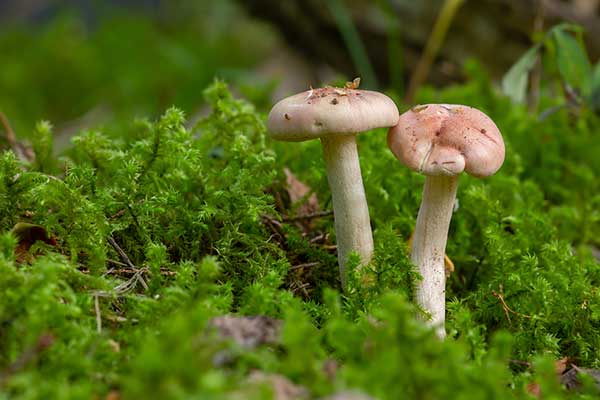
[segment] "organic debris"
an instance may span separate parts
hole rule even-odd
[[[39,241],[51,246],[56,247],[58,244],[55,238],[49,234],[43,226],[27,223],[19,222],[12,228],[11,232],[17,239],[17,246],[15,249],[16,262],[20,264],[27,263],[31,263],[35,258],[35,254],[31,254],[29,251],[34,244]]]
[[[234,340],[238,345],[249,348],[254,348],[260,345],[267,344],[276,344],[279,340],[282,321],[264,316],[251,316],[247,317],[233,316],[228,315],[214,318],[209,322],[209,326],[217,329],[219,333],[220,337]]]

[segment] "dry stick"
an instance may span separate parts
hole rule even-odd
[[[111,259],[107,259],[107,262],[123,267],[128,267],[128,265],[119,261]],[[109,274],[109,272],[106,272],[106,274]]]
[[[118,244],[111,235],[107,239],[110,245],[115,249],[125,264],[126,264],[131,268],[135,270],[139,269],[131,262],[131,261],[127,255]]]
[[[283,247],[287,247],[286,242],[286,238],[285,234],[282,229],[282,224],[276,219],[272,216],[264,213],[261,217],[262,223],[268,227],[275,235],[279,237],[279,241]]]
[[[445,0],[441,11],[436,21],[423,53],[417,65],[408,87],[405,98],[405,103],[412,103],[415,93],[425,80],[429,74],[430,69],[433,62],[438,53],[440,48],[443,43],[449,27],[457,11],[465,0]]]
[[[306,263],[295,265],[290,268],[290,270],[295,270],[303,268],[308,268],[316,266],[322,264],[319,262],[309,262],[311,263]]]
[[[117,252],[121,258],[131,269],[135,271],[134,276],[130,280],[130,281],[134,279],[140,282],[146,291],[149,287],[141,275],[142,270],[133,264],[127,255],[117,243],[112,236],[109,236],[107,240],[111,245]]]
[[[301,220],[305,220],[319,218],[333,215],[333,210],[327,210],[325,211],[321,211],[302,215],[292,216],[283,216],[282,220],[285,222],[292,222]]]

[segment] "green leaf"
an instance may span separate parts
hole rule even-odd
[[[538,55],[539,45],[536,45],[527,51],[510,69],[504,76],[502,80],[502,91],[516,103],[520,103],[524,102],[527,90],[528,78],[529,73],[535,64]]]
[[[556,61],[561,76],[564,81],[574,88],[582,90],[585,94],[589,94],[590,88],[589,84],[591,77],[591,66],[587,56],[583,47],[574,37],[563,30],[555,30],[552,35],[556,45]]]

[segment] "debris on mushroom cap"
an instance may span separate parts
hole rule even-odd
[[[272,137],[277,140],[292,141],[301,141],[329,136],[338,136],[359,133],[376,128],[393,126],[398,122],[399,114],[395,103],[384,94],[372,91],[353,89],[360,83],[358,78],[351,83],[347,84],[345,88],[337,88],[329,87],[313,89],[289,97],[278,102],[272,109],[269,115],[267,126]]]
[[[360,85],[361,79],[362,78],[358,77],[351,82],[346,82],[345,84],[345,88],[350,89],[358,89]]]
[[[388,135],[388,144],[395,156],[409,168],[427,175],[457,175],[464,171],[476,177],[485,177],[494,174],[503,163],[505,154],[504,143],[500,132],[492,120],[482,112],[474,108],[461,105],[430,104],[416,106],[400,116],[398,124],[390,129]]]

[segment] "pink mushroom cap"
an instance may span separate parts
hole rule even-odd
[[[430,104],[416,106],[401,115],[397,124],[388,131],[388,146],[396,157],[408,167],[426,175],[442,175],[455,176],[464,171],[476,177],[486,177],[494,174],[502,165],[505,155],[505,148],[501,133],[493,121],[481,111],[468,106],[443,104]]]
[[[397,123],[399,116],[398,110],[392,99],[381,93],[372,91],[343,88],[325,87],[306,91],[286,98],[275,104],[269,115],[267,125],[270,134],[275,140],[292,141],[303,141],[313,139],[357,134],[369,130],[382,127],[391,127]]]

